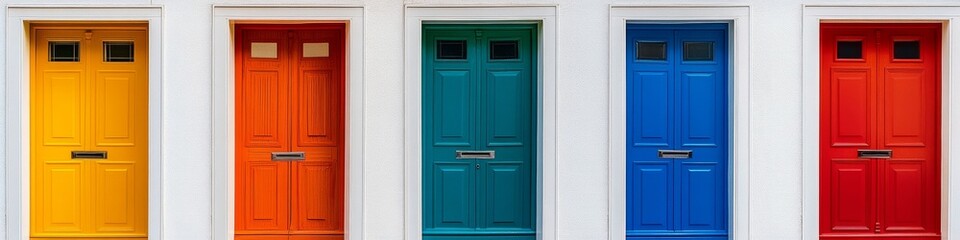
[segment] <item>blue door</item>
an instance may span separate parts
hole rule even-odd
[[[667,238],[726,239],[728,226],[728,121],[727,24],[628,24],[626,39],[627,120],[626,185],[626,235],[628,239],[660,239]]]
[[[535,92],[536,82],[535,25],[444,25],[424,25],[422,62],[422,124],[423,162],[422,167],[423,239],[454,239],[535,240],[535,153]]]

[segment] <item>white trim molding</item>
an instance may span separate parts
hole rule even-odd
[[[6,7],[7,15],[6,21],[5,92],[5,137],[4,142],[5,156],[4,189],[5,239],[28,239],[30,234],[30,180],[30,53],[29,44],[31,37],[28,23],[38,21],[132,21],[144,22],[148,24],[149,49],[148,84],[149,93],[148,126],[148,166],[149,170],[148,185],[148,239],[162,239],[163,177],[162,151],[163,87],[163,64],[162,7],[155,5],[134,5],[100,6],[71,5],[59,6],[23,6],[11,5]]]
[[[345,239],[363,239],[363,149],[364,126],[363,112],[364,108],[363,83],[363,23],[364,9],[360,6],[308,6],[214,5],[213,10],[213,49],[212,53],[213,65],[213,167],[213,240],[231,240],[234,236],[235,127],[234,34],[233,29],[235,23],[344,23],[346,27],[346,80],[345,153]]]
[[[407,5],[405,9],[404,32],[404,189],[404,240],[422,240],[422,211],[421,166],[422,162],[421,115],[421,52],[422,48],[421,41],[423,22],[456,22],[465,23],[526,22],[539,24],[538,75],[538,105],[537,116],[539,125],[536,131],[537,140],[536,203],[537,239],[557,239],[557,139],[557,38],[557,7],[552,5],[514,6],[495,6],[451,5],[445,6],[425,5]]]
[[[626,223],[626,114],[626,65],[624,60],[626,29],[627,23],[705,23],[712,22],[729,24],[729,44],[728,48],[730,53],[728,83],[730,95],[729,101],[730,129],[729,185],[728,190],[730,202],[729,209],[728,229],[731,239],[749,239],[749,188],[750,138],[749,134],[750,52],[750,10],[749,6],[722,5],[614,5],[610,7],[609,32],[609,94],[608,187],[608,239],[613,240],[625,239]]]
[[[941,174],[942,182],[941,231],[943,239],[960,239],[960,164],[951,162],[955,159],[960,159],[960,103],[960,75],[952,74],[952,69],[960,69],[960,50],[951,40],[960,38],[960,5],[948,5],[940,6],[930,5],[914,6],[892,5],[846,5],[803,5],[802,24],[802,182],[802,238],[808,240],[819,239],[819,152],[820,56],[820,23],[825,21],[834,22],[933,22],[943,23],[942,56],[942,133]]]

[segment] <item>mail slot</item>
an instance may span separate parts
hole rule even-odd
[[[882,158],[887,159],[892,157],[892,150],[886,149],[858,149],[858,158]]]
[[[495,151],[490,150],[488,151],[471,151],[459,150],[457,151],[456,152],[456,158],[459,159],[495,159]]]
[[[271,155],[271,160],[276,161],[291,161],[304,160],[305,158],[305,153],[303,152],[272,152]]]
[[[692,157],[692,150],[658,150],[658,157],[661,158],[686,159]]]
[[[106,159],[107,157],[107,152],[105,151],[72,151],[71,154],[71,159]]]

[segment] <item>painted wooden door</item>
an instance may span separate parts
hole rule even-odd
[[[307,25],[245,25],[238,27],[236,51],[237,62],[236,85],[236,176],[235,215],[236,239],[342,239],[343,223],[344,165],[343,161],[344,107],[344,27],[339,24],[311,24]]]
[[[33,25],[31,96],[31,238],[104,237],[143,239],[147,237],[148,113],[148,45],[145,24],[89,25]]]
[[[821,24],[820,186],[820,239],[940,239],[940,103],[941,29],[939,24]]]
[[[706,239],[726,239],[728,212],[728,110],[727,37],[726,24],[628,24],[626,44],[627,88],[627,142],[626,235],[628,239],[659,239],[672,237]]]
[[[534,25],[426,25],[423,31],[423,119],[423,164],[422,174],[424,239],[535,239],[534,207],[535,159],[535,103],[536,63]]]

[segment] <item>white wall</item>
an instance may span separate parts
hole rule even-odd
[[[824,3],[825,1],[780,0],[701,1],[557,0],[287,0],[282,1],[200,0],[0,0],[0,4],[151,4],[163,6],[164,36],[164,48],[164,128],[163,171],[165,175],[163,232],[166,239],[211,239],[211,225],[211,34],[212,4],[259,4],[362,5],[365,9],[364,47],[365,85],[365,138],[364,235],[366,239],[399,239],[403,232],[403,23],[404,4],[491,4],[496,5],[549,4],[558,6],[558,177],[558,239],[604,239],[607,235],[607,142],[608,10],[609,4],[725,4],[750,5],[751,32],[750,141],[750,205],[749,239],[800,239],[801,226],[800,120],[801,116],[801,22],[802,4]],[[854,4],[907,4],[958,3],[953,0],[862,1],[839,1]],[[0,131],[12,131],[4,128],[5,112],[0,111]],[[6,11],[0,11],[0,19],[6,19]],[[6,31],[5,24],[0,24],[0,32]],[[4,76],[6,69],[0,69],[0,76]],[[0,47],[0,57],[6,54]]]

